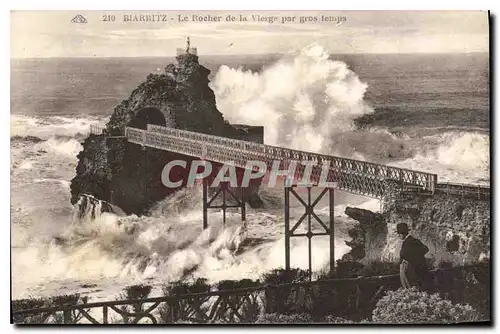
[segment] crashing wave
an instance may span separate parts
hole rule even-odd
[[[10,126],[11,137],[19,137],[34,136],[43,139],[55,138],[59,140],[64,139],[66,140],[71,138],[78,139],[82,139],[89,133],[90,125],[102,124],[104,120],[100,118],[92,118],[91,116],[84,118],[76,118],[56,116],[51,116],[39,117],[24,115],[15,115],[11,115],[11,128]]]
[[[334,132],[349,132],[353,118],[373,111],[363,100],[367,85],[359,80],[358,76],[347,67],[344,62],[330,60],[328,54],[321,46],[311,45],[292,57],[285,57],[259,73],[221,66],[212,83],[218,106],[226,118],[231,122],[265,126],[265,143],[275,145],[319,152]]]
[[[37,143],[42,142],[45,140],[38,137],[29,135],[25,136],[13,135],[15,136],[11,137],[11,142],[22,142]]]

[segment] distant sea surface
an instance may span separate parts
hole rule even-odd
[[[343,61],[359,76],[360,80],[369,85],[364,99],[380,113],[374,120],[377,125],[402,126],[419,123],[438,126],[461,126],[488,129],[489,125],[489,55],[482,53],[466,54],[404,54],[400,55],[378,54],[331,55],[331,59]],[[176,63],[172,57],[157,58],[69,58],[47,59],[13,59],[11,66],[11,110],[13,114],[20,114],[41,116],[50,115],[67,116],[110,115],[114,107],[129,96],[130,92],[151,73],[160,73],[168,63]],[[280,55],[260,56],[201,56],[200,63],[211,70],[210,79],[214,76],[221,65],[259,72],[279,59]]]

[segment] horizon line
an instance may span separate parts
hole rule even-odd
[[[489,50],[487,51],[456,52],[400,52],[396,53],[366,52],[367,53],[359,52],[345,52],[329,53],[329,55],[451,55],[449,54],[457,55],[480,54],[490,54]],[[174,58],[178,55],[150,56],[145,56],[61,56],[51,57],[47,56],[35,57],[10,57],[11,60],[19,60],[42,59],[71,59],[112,58]],[[198,58],[207,57],[225,57],[248,56],[263,56],[276,55],[283,56],[288,54],[286,53],[277,53],[245,54],[213,54],[197,55]]]

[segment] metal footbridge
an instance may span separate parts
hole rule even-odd
[[[466,195],[478,198],[488,198],[490,194],[489,187],[474,185],[446,183],[437,183],[437,175],[434,174],[357,160],[290,149],[229,138],[155,125],[147,125],[147,130],[128,127],[125,130],[125,136],[129,142],[148,147],[164,150],[219,163],[230,164],[240,168],[248,168],[247,162],[257,160],[265,163],[269,172],[275,161],[280,161],[280,169],[287,169],[292,161],[299,161],[294,176],[294,180],[302,180],[307,165],[312,163],[313,167],[310,179],[313,183],[319,181],[321,172],[324,165],[329,165],[328,182],[337,182],[337,189],[356,194],[382,199],[388,190],[388,186],[398,186],[398,191],[407,192],[419,192],[431,194],[439,192],[462,196]],[[305,165],[302,161],[309,161]]]
[[[436,190],[437,175],[362,161],[301,151],[240,140],[154,125],[148,125],[146,130],[127,127],[125,131],[125,136],[129,142],[145,146],[177,153],[214,162],[233,165],[240,168],[246,168],[248,162],[257,160],[265,163],[269,172],[276,161],[280,161],[280,170],[287,169],[292,161],[298,161],[294,176],[294,180],[302,180],[307,163],[313,166],[310,180],[314,183],[320,180],[321,172],[324,165],[329,165],[327,182],[337,182],[337,188],[351,193],[382,199],[386,191],[387,182],[394,183],[400,186],[402,190],[409,189],[432,193]]]
[[[306,165],[299,162],[306,161],[314,166],[309,179],[314,183],[320,181],[323,165],[329,165],[327,182],[337,182],[337,189],[356,194],[381,199],[391,190],[387,188],[397,186],[399,192],[417,192],[430,194],[445,193],[453,196],[470,197],[480,199],[486,199],[490,197],[490,187],[479,185],[448,183],[438,183],[436,174],[395,167],[363,161],[296,150],[279,147],[178,129],[148,124],[147,130],[125,127],[125,136],[118,136],[134,144],[182,154],[188,156],[225,164],[230,164],[240,168],[247,168],[249,161],[261,161],[265,163],[269,172],[276,161],[280,161],[280,169],[287,169],[291,161],[299,161],[294,176],[295,181],[302,180]],[[90,132],[97,135],[105,133],[103,127],[93,126]]]

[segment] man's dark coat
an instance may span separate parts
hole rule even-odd
[[[430,249],[419,240],[410,235],[403,241],[400,252],[400,257],[401,261],[406,260],[409,265],[409,269],[407,275],[411,283],[417,285],[421,286],[424,282],[428,271],[427,263],[425,257],[425,255]]]

